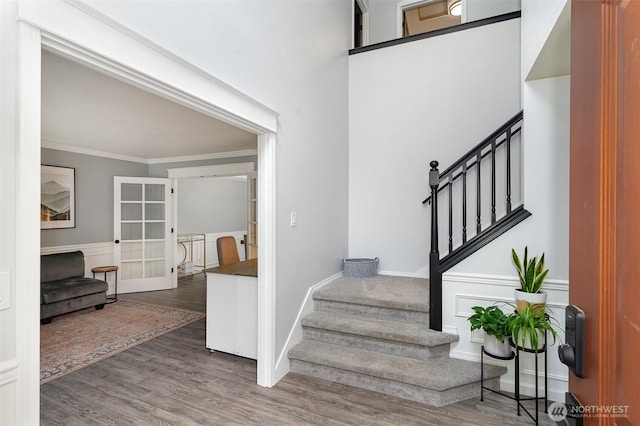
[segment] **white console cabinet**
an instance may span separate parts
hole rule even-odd
[[[206,347],[212,351],[219,351],[253,359],[257,359],[257,260],[254,259],[227,266],[207,269],[207,307],[206,330]]]

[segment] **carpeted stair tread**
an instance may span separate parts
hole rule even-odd
[[[452,358],[436,361],[425,361],[363,350],[320,342],[308,341],[303,341],[289,351],[289,358],[304,362],[311,363],[394,381],[413,385],[437,391],[442,391],[480,381],[480,363]],[[506,372],[506,368],[492,365],[485,365],[484,373],[486,379],[495,378]]]
[[[458,341],[457,335],[435,331],[430,329],[423,324],[417,323],[403,323],[395,321],[376,320],[352,316],[321,312],[316,311],[302,319],[301,326],[355,335],[433,347]]]
[[[429,283],[428,279],[379,275],[371,278],[357,278],[341,277],[317,291],[313,295],[314,300],[328,300],[356,304],[401,309],[428,312],[429,308],[429,302],[428,291]]]

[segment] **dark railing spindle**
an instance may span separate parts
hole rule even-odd
[[[452,215],[453,209],[453,182],[452,175],[450,175],[448,183],[449,191],[448,189],[449,195],[449,210],[448,214],[449,224],[449,231],[448,250],[450,254],[453,250],[453,213]]]
[[[467,187],[467,163],[465,162],[462,169],[462,177],[463,175],[462,182],[463,187],[462,194],[462,239],[463,245],[467,240],[467,231],[466,227],[467,217],[467,208],[466,204],[467,200],[467,193],[466,195]]]
[[[511,127],[507,130],[506,143],[506,208],[507,214],[511,213],[512,209],[511,200],[511,141],[512,131]]]
[[[522,130],[523,113],[521,111],[468,152],[452,165],[441,173],[438,169],[439,161],[431,161],[429,173],[430,195],[422,203],[431,202],[431,247],[429,257],[430,266],[429,275],[429,306],[430,312],[429,317],[430,329],[442,331],[442,273],[493,239],[498,235],[531,215],[521,205],[512,211],[511,143],[514,136]],[[498,149],[504,145],[506,153],[506,194],[505,199],[507,216],[498,221],[496,204],[497,190],[497,172],[503,177],[502,171],[497,171],[496,157]],[[484,230],[482,228],[482,160],[491,155],[491,225]],[[448,254],[441,259],[439,251],[438,224],[438,194],[445,189],[448,193]],[[476,234],[469,239],[467,235],[467,179],[472,167],[476,167]],[[455,249],[453,243],[454,239],[453,212],[454,207],[458,208],[458,201],[453,202],[454,184],[458,178],[462,178],[458,185],[462,184],[462,246]],[[488,196],[488,189],[485,183],[484,196]]]
[[[495,160],[496,150],[496,144],[495,139],[491,144],[491,198],[492,196],[491,203],[491,222],[493,225],[496,221],[496,164]]]
[[[480,235],[481,229],[481,153],[478,151],[476,163],[477,179],[476,192],[477,210],[476,229],[476,233]]]

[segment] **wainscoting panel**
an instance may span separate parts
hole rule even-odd
[[[0,362],[0,418],[2,419],[3,423],[9,425],[16,424],[16,400],[15,400],[17,392],[16,387],[16,383],[18,376],[18,363],[17,359],[11,359],[6,361]]]
[[[95,267],[114,264],[114,242],[108,242],[84,244],[60,246],[48,247],[41,248],[41,255],[48,254],[68,252],[80,250],[84,253],[85,265],[85,276],[90,277],[93,275],[91,269]],[[115,277],[113,273],[107,273],[107,280],[109,287],[106,294],[113,294],[115,290]],[[96,278],[104,279],[104,274],[98,274]]]
[[[471,332],[468,318],[473,312],[471,307],[476,305],[487,306],[506,302],[514,304],[513,290],[520,287],[518,277],[495,276],[460,273],[444,273],[443,278],[443,331],[453,332],[459,335],[460,341],[451,345],[450,357],[469,360],[480,361],[480,351],[484,336],[482,330]],[[556,280],[546,280],[542,289],[548,293],[548,304],[559,324],[555,326],[559,331],[559,340],[547,350],[548,368],[549,399],[555,401],[564,401],[564,394],[568,389],[568,368],[560,363],[557,353],[557,346],[564,341],[564,311],[568,301],[568,281]],[[534,362],[534,355],[526,353],[521,355],[520,370],[520,386],[522,394],[533,395],[535,391]],[[515,378],[513,361],[504,362],[486,357],[485,362],[506,366],[509,371],[501,378],[501,388],[510,392],[514,391]],[[539,354],[539,369],[544,366],[544,356]],[[544,379],[538,378],[541,392],[544,387]],[[502,310],[506,312],[511,308],[507,306]]]

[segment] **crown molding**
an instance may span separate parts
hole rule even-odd
[[[138,163],[149,164],[147,159],[136,157],[113,153],[80,147],[69,145],[48,140],[41,140],[41,147],[44,148],[74,153],[94,156]]]
[[[231,151],[216,153],[201,154],[197,155],[173,157],[151,159],[147,160],[148,164],[156,164],[180,162],[187,162],[204,160],[219,159],[238,157],[257,156],[257,149],[248,149],[250,150]]]
[[[152,159],[148,159],[137,157],[102,151],[65,144],[48,140],[41,140],[41,147],[49,149],[87,155],[145,164],[149,165],[156,164],[197,161],[217,159],[231,158],[253,156],[257,156],[257,150],[255,149],[236,151],[232,151],[185,156],[172,157]]]

